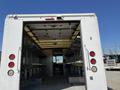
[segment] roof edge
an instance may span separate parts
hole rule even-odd
[[[55,14],[11,14],[7,15],[7,17],[12,18],[17,16],[19,18],[23,18],[36,17],[53,17],[51,16],[55,17],[53,16],[57,17],[56,16],[60,17],[58,16],[66,17],[79,16],[79,17],[92,16],[96,16],[96,14],[94,13],[64,13],[58,14],[59,13]]]

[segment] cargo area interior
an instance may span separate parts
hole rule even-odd
[[[77,88],[79,89],[77,90],[85,90],[85,77],[84,66],[83,55],[81,38],[80,29],[80,21],[65,21],[59,20],[61,21],[41,21],[43,22],[38,21],[34,21],[24,22],[23,25],[23,32],[22,47],[21,66],[20,85],[20,90],[73,90]]]

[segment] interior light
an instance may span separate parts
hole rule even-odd
[[[80,39],[80,36],[77,36],[78,39]]]

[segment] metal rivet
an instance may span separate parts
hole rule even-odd
[[[90,37],[90,40],[92,40],[92,37]]]

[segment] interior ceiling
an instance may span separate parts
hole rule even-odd
[[[36,38],[38,41],[37,40],[38,45],[42,48],[69,48],[72,42],[73,34],[75,38],[75,35],[78,35],[79,32],[76,32],[76,30],[79,25],[79,23],[77,22],[43,22],[45,23],[41,22],[43,23],[30,23],[25,25],[27,26],[29,30],[26,32],[30,34],[31,33],[32,33],[31,36]]]

